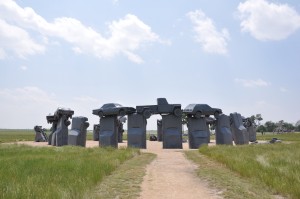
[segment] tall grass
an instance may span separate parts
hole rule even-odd
[[[275,137],[276,138],[280,139],[284,141],[300,141],[300,133],[298,132],[290,133],[286,133],[280,134],[268,132],[269,133],[264,133],[264,135],[260,134],[262,133],[257,132],[257,140],[270,140]]]
[[[91,189],[101,181],[103,177],[109,174],[117,168],[121,163],[137,154],[139,151],[132,149],[113,149],[72,147],[68,146],[64,147],[32,147],[21,145],[0,145],[0,198],[82,198],[84,194],[87,190]]]
[[[290,196],[292,198],[300,198],[300,191],[299,187],[300,181],[300,143],[293,143],[289,144],[268,144],[240,146],[233,147],[229,146],[203,147],[199,149],[200,152],[224,164],[233,171],[237,172],[242,176],[256,179],[277,191],[278,193]]]
[[[33,141],[35,137],[35,133],[34,130],[20,129],[0,129],[0,143],[8,142],[25,141]]]

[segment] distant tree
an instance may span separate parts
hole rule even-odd
[[[255,128],[256,127],[260,126],[260,123],[263,119],[261,115],[262,114],[255,114],[257,115],[252,115],[250,118],[250,122],[251,120],[252,124],[254,124]]]
[[[267,131],[265,126],[263,125],[261,125],[257,127],[256,131],[259,132],[266,132]]]
[[[283,122],[282,127],[288,131],[291,131],[295,129],[295,126],[292,124],[287,122]]]
[[[186,113],[182,113],[182,122],[183,126],[185,124],[187,124],[187,114]]]
[[[186,113],[182,113],[182,132],[184,133],[185,132],[184,125],[187,125],[187,114]]]
[[[295,125],[295,131],[300,131],[300,120],[298,120]]]
[[[267,121],[264,125],[266,129],[267,132],[273,132],[276,127],[276,124],[275,123],[271,121]]]

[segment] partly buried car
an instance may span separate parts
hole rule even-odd
[[[99,115],[97,116],[102,117],[112,115],[124,116],[128,114],[134,113],[136,111],[135,108],[131,107],[125,107],[119,104],[115,103],[106,103],[108,104],[104,104],[101,108],[97,109],[94,109],[92,113],[95,115]]]
[[[189,104],[183,111],[183,113],[187,114],[188,116],[192,116],[191,115],[197,118],[204,116],[208,117],[210,115],[214,115],[216,117],[223,112],[222,111],[222,110],[218,108],[211,108],[209,105],[205,104]]]

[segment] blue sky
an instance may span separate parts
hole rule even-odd
[[[74,116],[87,116],[91,125],[99,122],[99,118],[91,114],[93,110],[109,102],[118,102],[125,106],[132,106],[148,104],[156,104],[157,97],[166,97],[170,103],[181,103],[183,108],[191,103],[206,103],[213,107],[221,108],[226,115],[236,111],[247,117],[258,113],[262,114],[263,122],[284,120],[293,123],[300,119],[299,103],[300,91],[297,81],[300,73],[300,3],[296,1],[234,0],[221,3],[216,0],[206,1],[202,0],[144,1],[130,0],[76,1],[72,0],[50,1],[20,0],[0,0],[0,128],[32,128],[37,124],[50,127],[45,118],[49,113],[53,113],[57,107],[66,107],[75,110]],[[148,129],[155,129],[157,116],[153,116],[148,122]]]

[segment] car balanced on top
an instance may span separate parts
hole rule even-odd
[[[193,116],[197,118],[203,117],[203,116],[208,117],[213,114],[216,119],[220,113],[221,115],[222,111],[222,110],[218,108],[211,108],[209,105],[205,104],[189,104],[183,111],[183,113],[187,114],[189,116]]]
[[[143,115],[144,117],[148,119],[153,114],[168,114],[173,113],[175,116],[180,117],[182,116],[181,104],[169,104],[166,99],[167,98],[157,98],[157,105],[146,105],[136,106],[136,112]]]
[[[125,116],[125,115],[134,113],[136,110],[134,108],[130,107],[125,107],[119,104],[115,103],[106,103],[108,104],[104,104],[101,108],[95,109],[94,109],[92,113],[95,115],[98,115],[99,117],[103,117],[112,115]]]

